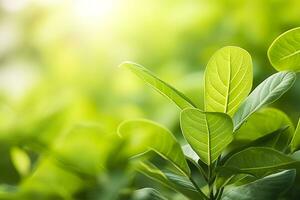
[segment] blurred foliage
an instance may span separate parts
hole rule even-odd
[[[144,117],[162,123],[175,132],[180,140],[178,117],[179,110],[139,81],[131,75],[119,69],[118,65],[123,61],[128,60],[143,64],[165,80],[186,93],[198,104],[202,106],[202,73],[209,58],[214,51],[225,45],[236,45],[246,49],[253,56],[255,86],[271,73],[275,71],[268,62],[267,49],[271,42],[281,33],[291,28],[299,26],[300,0],[225,0],[221,1],[207,0],[143,0],[77,0],[71,1],[49,0],[0,0],[0,176],[0,199],[108,199],[129,198],[131,189],[135,189],[140,185],[147,185],[148,180],[132,171],[132,164],[127,163],[126,155],[121,153],[125,146],[116,134],[116,126],[124,119]],[[292,119],[294,123],[299,116],[300,82],[298,81],[289,93],[276,103],[275,107],[281,107]]]

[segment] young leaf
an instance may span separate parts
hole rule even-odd
[[[274,41],[271,45],[268,51],[268,56],[271,63],[276,70],[281,71],[286,70],[295,71],[299,71],[300,69],[300,62],[299,64],[300,58],[300,27],[298,27],[290,30],[282,34],[274,40]]]
[[[300,118],[299,118],[297,127],[295,132],[294,133],[290,146],[291,147],[291,151],[294,152],[298,150],[300,146]]]
[[[279,72],[269,77],[260,84],[254,90],[246,99],[233,116],[234,128],[235,132],[249,116],[262,107],[271,103],[272,103],[278,99],[286,92],[291,88],[296,79],[296,74],[293,72]]]
[[[173,190],[181,193],[185,196],[191,199],[206,199],[206,198],[204,194],[197,191],[197,190],[193,185],[187,178],[187,177],[174,174],[170,172],[166,173],[164,173],[151,163],[141,162],[138,166],[137,168],[139,172],[152,179],[168,187]]]
[[[237,109],[240,104],[247,96],[251,90],[252,84],[253,75],[252,70],[252,62],[251,57],[248,52],[241,48],[232,46],[228,46],[219,50],[213,55],[209,61],[205,71],[205,111],[216,112],[222,112],[226,113],[231,116],[232,116]]]
[[[290,157],[280,152],[270,148],[260,147],[252,147],[239,152],[228,159],[224,165],[224,170],[229,169],[237,169],[241,173],[250,173],[257,176],[262,176],[269,172],[280,169],[286,169],[291,167],[298,166],[300,163],[296,161]]]
[[[171,100],[178,106],[182,109],[190,107],[196,107],[194,103],[182,93],[167,83],[157,77],[152,73],[148,70],[142,66],[135,63],[129,62],[125,62],[119,66],[121,66],[121,67],[129,70],[137,76],[143,80],[163,95],[167,97]]]
[[[291,187],[295,179],[296,174],[296,170],[287,170],[274,174],[270,175],[256,181],[252,182],[248,184],[237,187],[232,187],[225,189],[222,199],[223,200],[253,200],[251,199],[260,200],[267,200],[276,199],[285,191],[290,187]]]
[[[233,136],[232,135],[233,126],[231,118],[227,115],[223,113],[218,113],[202,112],[201,110],[189,108],[182,111],[181,116],[180,122],[182,131],[186,139],[193,149],[206,164],[210,165],[220,156],[222,152],[226,147],[232,140]]]
[[[167,198],[165,198],[165,197],[161,195],[161,193],[156,190],[152,188],[141,188],[143,189],[135,190],[132,195],[131,200],[167,200]]]
[[[183,153],[181,147],[174,136],[170,131],[156,123],[148,120],[132,120],[121,123],[118,129],[118,133],[124,138],[127,143],[127,148],[128,154],[135,155],[141,154],[147,152],[145,151],[153,150],[166,159],[170,161],[180,170],[186,175],[189,176],[190,174],[190,170],[186,161]]]

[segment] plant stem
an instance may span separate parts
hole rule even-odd
[[[209,200],[207,197],[201,190],[195,181],[194,181],[192,177],[189,177],[189,179],[193,185],[200,194],[205,200]]]
[[[207,182],[208,182],[208,178],[206,174],[204,169],[202,168],[200,164],[198,164],[197,167],[201,174],[205,180]]]
[[[220,200],[222,196],[224,189],[224,187],[222,187],[218,192],[216,196],[216,200]]]
[[[214,195],[213,186],[212,182],[213,182],[212,178],[213,180],[212,176],[213,172],[212,173],[213,168],[212,170],[212,165],[209,165],[208,168],[208,182],[209,192],[209,196],[210,200],[214,200]]]

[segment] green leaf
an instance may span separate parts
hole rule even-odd
[[[252,182],[248,184],[237,187],[229,187],[225,190],[223,195],[222,200],[254,200],[252,199],[259,200],[271,200],[276,199],[284,192],[290,187],[291,187],[295,179],[296,174],[296,170],[287,170],[274,174],[270,175],[256,181]]]
[[[192,162],[196,164],[198,164],[198,162],[200,158],[197,154],[192,148],[189,144],[187,144],[183,146],[182,147],[183,152],[187,159],[188,159]]]
[[[232,169],[236,169],[243,173],[249,173],[259,177],[264,175],[272,171],[280,169],[285,169],[299,165],[299,163],[290,157],[280,152],[270,148],[262,147],[252,147],[241,151],[228,159],[224,165],[225,168]]]
[[[182,176],[168,172],[169,173],[164,173],[151,163],[141,162],[139,166],[137,167],[138,171],[145,175],[146,176],[178,192],[191,199],[206,199],[204,194],[203,193],[199,193],[187,177],[183,176]]]
[[[167,198],[165,198],[165,197],[161,195],[161,193],[156,190],[152,188],[141,188],[143,189],[135,190],[132,195],[131,200],[167,200]]]
[[[294,133],[290,146],[291,147],[291,151],[293,152],[297,151],[300,147],[300,118],[299,118],[297,127],[295,132]]]
[[[171,100],[178,106],[182,109],[190,107],[196,107],[195,104],[182,93],[167,83],[157,77],[152,73],[148,70],[142,66],[135,63],[129,62],[125,62],[120,65],[121,67],[129,70],[137,76],[143,80],[155,89],[160,93],[165,96]]]
[[[13,147],[11,150],[11,155],[12,161],[15,167],[21,176],[27,176],[30,171],[31,163],[30,158],[27,153],[23,150],[17,147]]]
[[[181,116],[180,122],[182,131],[186,139],[193,149],[206,164],[210,165],[220,156],[222,152],[231,141],[233,137],[232,132],[233,126],[231,118],[227,115],[223,113],[216,113],[204,112],[198,109],[189,108],[182,111]]]
[[[221,162],[219,163],[224,163],[229,158],[233,155],[245,149],[252,147],[261,147],[261,146],[265,147],[269,147],[271,142],[273,142],[274,138],[278,139],[278,135],[282,134],[288,127],[282,127],[275,131],[267,134],[254,140],[249,142],[250,141],[233,140],[233,141],[228,147],[228,151],[226,155],[222,157]]]
[[[121,123],[118,129],[118,133],[126,140],[127,144],[127,150],[129,155],[136,155],[144,153],[150,150],[154,150],[156,152],[164,158],[170,161],[180,170],[186,175],[189,176],[190,174],[190,170],[186,161],[183,153],[181,147],[174,136],[170,131],[156,123],[148,120],[132,120]]]
[[[6,184],[0,184],[0,199],[3,200],[17,199],[18,195],[18,192],[19,186],[10,185]]]
[[[263,108],[252,115],[248,118],[247,123],[245,123],[238,129],[234,135],[234,142],[237,143],[243,141],[250,142],[262,137],[279,129],[283,127],[288,127],[277,136],[273,138],[273,141],[269,140],[270,145],[272,142],[272,146],[278,150],[285,150],[290,142],[292,138],[294,131],[294,125],[286,114],[279,110],[274,108]],[[264,123],[259,123],[262,122]]]
[[[274,40],[274,41],[271,45],[268,51],[268,56],[271,63],[276,70],[281,71],[286,70],[295,71],[299,71],[300,69],[300,27],[298,27],[290,30],[282,34]]]
[[[234,126],[234,130],[236,130],[247,120],[249,116],[262,107],[271,103],[272,103],[281,97],[284,93],[288,91],[294,83],[296,79],[296,74],[293,72],[279,72],[269,77],[260,84],[255,89],[246,99],[236,112],[233,117]]]
[[[252,70],[252,62],[251,57],[248,52],[241,48],[232,46],[228,46],[219,50],[213,55],[209,61],[205,71],[205,111],[216,112],[222,112],[226,113],[231,116],[232,116],[242,102],[247,96],[251,90],[252,84],[253,75]]]

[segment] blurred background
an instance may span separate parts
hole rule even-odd
[[[198,105],[203,106],[202,78],[206,63],[215,51],[226,45],[235,45],[244,48],[252,55],[254,66],[254,86],[275,72],[267,59],[267,50],[272,41],[282,32],[300,25],[300,0],[225,0],[221,1],[209,0],[129,0],[0,0],[0,199],[112,199],[129,198],[130,191],[137,189],[142,185],[149,186],[155,184],[130,168],[125,157],[115,153],[122,151],[123,145],[116,133],[117,125],[125,119],[146,118],[159,122],[173,131],[180,140],[178,118],[179,109],[128,72],[122,70],[117,66],[124,61],[132,61],[142,64],[163,79],[192,98]],[[293,88],[272,107],[279,107],[290,116],[295,124],[299,116],[300,104],[300,83],[298,80]]]

